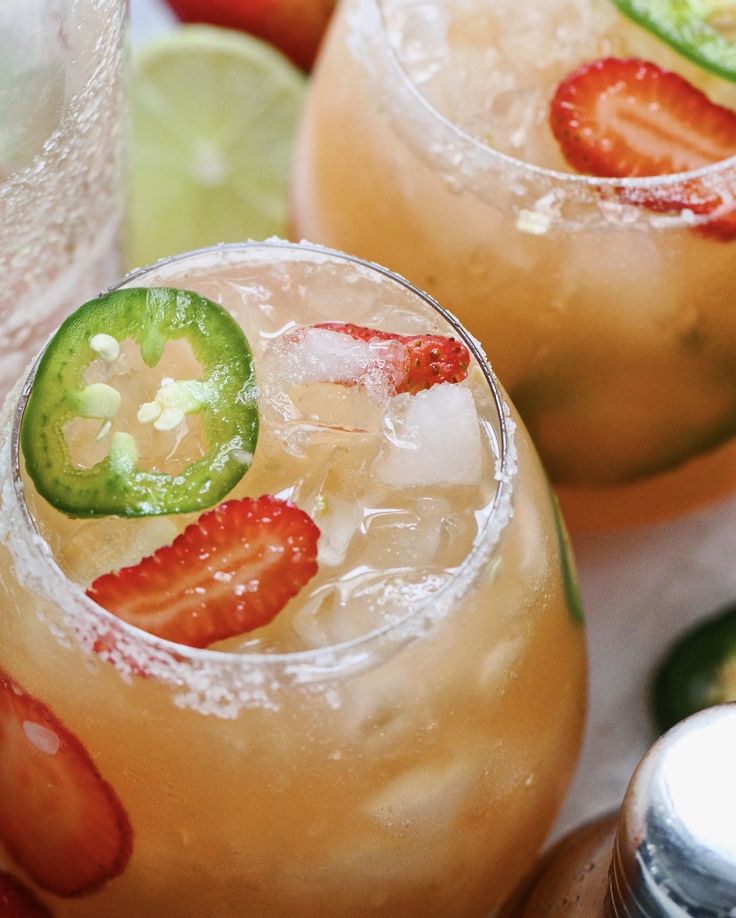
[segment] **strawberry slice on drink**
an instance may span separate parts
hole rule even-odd
[[[297,507],[270,496],[229,501],[204,514],[180,534],[170,546],[163,547],[136,565],[99,577],[86,592],[93,600],[125,621],[162,638],[193,647],[205,647],[217,641],[247,632],[269,623],[286,604],[317,572],[317,547],[320,531],[308,515]]]
[[[696,170],[722,161],[736,155],[736,112],[714,103],[703,93],[683,78],[645,60],[606,58],[585,65],[572,73],[559,86],[551,103],[550,126],[568,163],[580,172],[602,177],[636,177],[659,176]],[[699,179],[673,183],[661,190],[637,189],[618,189],[622,200],[659,212],[678,212],[686,209],[698,215],[709,215],[728,207],[718,192]],[[699,228],[708,235],[725,240],[736,238],[736,208],[730,208]]]
[[[83,745],[42,702],[29,694],[11,677],[0,670],[0,839],[10,854],[38,886],[60,896],[76,896],[91,892],[122,872],[131,854],[132,832],[126,812],[112,788],[101,776]]]
[[[394,362],[391,369],[396,394],[403,393],[415,394],[436,384],[460,382],[466,378],[470,360],[468,349],[464,344],[454,338],[435,334],[403,335],[348,323],[327,322],[318,324],[312,327],[340,333],[362,342],[392,341],[402,346],[398,362]]]
[[[18,880],[7,872],[0,870],[0,917],[5,918],[53,918],[51,911],[25,886]]]

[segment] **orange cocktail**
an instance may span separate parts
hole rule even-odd
[[[384,0],[345,0],[334,22],[313,82],[296,161],[293,200],[295,234],[381,261],[430,291],[479,336],[526,423],[555,483],[587,491],[592,525],[602,513],[615,518],[626,495],[632,515],[658,516],[736,486],[736,447],[720,455],[720,470],[676,478],[663,497],[640,486],[730,439],[736,429],[734,259],[736,173],[736,84],[687,58],[622,11],[623,0],[533,0],[528,3]],[[715,10],[710,28],[728,42],[728,4],[699,4]]]
[[[501,901],[532,862],[559,804],[578,753],[585,696],[584,644],[573,568],[555,503],[532,447],[473,340],[431,300],[385,270],[328,250],[273,242],[212,249],[173,259],[130,277],[124,287],[85,307],[60,331],[23,391],[16,390],[3,415],[0,652],[0,733],[12,739],[0,755],[0,833],[5,865],[61,915],[436,915],[481,916]]]

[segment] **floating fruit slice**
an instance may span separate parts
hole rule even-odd
[[[550,125],[565,157],[572,167],[583,173],[613,178],[656,176],[692,171],[736,156],[736,112],[711,102],[704,94],[678,75],[643,60],[607,58],[584,65],[566,78],[557,89],[550,109]],[[719,195],[702,181],[691,179],[687,181],[667,183],[660,188],[619,189],[620,197],[627,202],[660,212],[689,210],[698,215],[716,214],[726,206]],[[725,239],[736,237],[736,219],[731,208],[703,226],[712,235]]]
[[[42,356],[23,418],[20,437],[27,470],[40,494],[54,506],[71,516],[88,517],[103,515],[140,516],[186,512],[211,506],[224,497],[248,469],[257,440],[258,413],[253,394],[253,372],[250,348],[238,324],[222,307],[192,292],[169,288],[120,289],[84,304],[63,323]],[[185,338],[203,371],[201,378],[163,384],[152,401],[139,406],[138,421],[142,424],[152,423],[161,432],[178,428],[189,413],[200,415],[207,453],[174,474],[139,468],[135,433],[114,428],[124,393],[106,382],[85,383],[85,373],[96,360],[112,366],[119,358],[120,343],[128,339],[136,343],[146,366],[158,366],[167,342]],[[98,437],[111,444],[105,458],[88,469],[73,463],[64,428],[77,417],[97,419],[101,425]]]
[[[433,334],[403,335],[346,323],[320,323],[313,327],[347,335],[353,339],[365,342],[386,341],[397,342],[402,348],[398,355],[398,361],[394,360],[385,369],[392,374],[395,393],[406,393],[415,394],[436,384],[447,382],[452,383],[460,382],[466,378],[470,360],[468,349],[464,344],[454,338]]]
[[[26,692],[8,674],[0,673],[0,838],[10,854],[40,887],[61,896],[76,896],[93,891],[123,871],[131,854],[132,832],[125,810],[112,788],[100,775],[86,750],[43,703]]]
[[[229,501],[203,515],[172,542],[134,566],[97,578],[87,593],[97,603],[129,623],[165,639],[195,647],[206,647],[214,642],[247,632],[267,624],[316,573],[319,529],[305,512],[274,497]]]
[[[211,244],[286,234],[288,215],[288,185],[293,143],[305,85],[303,75],[276,51],[246,34],[204,26],[184,26],[140,52],[134,71],[132,98],[133,129],[131,151],[132,190],[129,263],[144,265],[166,256]]]
[[[728,0],[613,0],[614,4],[627,16],[660,38],[684,56],[706,69],[728,80],[736,81],[736,42],[729,36],[736,33],[736,6]]]
[[[31,891],[12,875],[0,869],[0,917],[5,918],[53,918],[51,911]]]
[[[279,48],[299,66],[306,70],[311,69],[322,37],[335,6],[335,0],[167,0],[168,4],[183,21],[207,23],[245,31],[258,36]]]
[[[736,605],[693,628],[671,648],[656,675],[653,688],[653,705],[658,727],[664,732],[686,717],[712,705],[736,701]]]

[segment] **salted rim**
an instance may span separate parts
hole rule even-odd
[[[309,243],[292,243],[270,238],[263,242],[252,241],[211,246],[161,260],[147,267],[132,271],[111,289],[118,289],[166,266],[224,253],[286,250],[345,262],[381,276],[422,300],[444,320],[467,346],[487,381],[497,413],[499,454],[496,458],[495,479],[498,485],[485,525],[457,572],[432,596],[397,620],[351,640],[313,649],[284,653],[232,652],[193,648],[156,637],[120,619],[92,601],[59,567],[48,544],[37,529],[26,504],[20,469],[20,426],[39,362],[47,345],[34,360],[23,383],[13,417],[10,438],[10,467],[13,493],[17,504],[18,526],[6,520],[6,527],[32,546],[25,575],[33,576],[32,562],[41,561],[50,577],[36,578],[35,589],[42,589],[57,602],[66,593],[65,600],[78,604],[74,614],[81,612],[110,631],[121,633],[152,653],[152,660],[161,660],[163,654],[170,660],[235,667],[243,672],[258,667],[313,665],[306,679],[297,672],[290,673],[296,682],[310,682],[335,671],[344,655],[353,663],[366,663],[365,658],[350,660],[350,654],[391,635],[410,636],[402,633],[406,626],[423,620],[422,613],[434,607],[458,601],[484,569],[512,515],[512,499],[516,470],[515,426],[481,346],[464,328],[454,316],[404,278],[376,264],[332,249]],[[164,667],[155,671],[154,677],[181,685],[181,669]],[[22,565],[17,552],[13,552],[16,565]]]
[[[694,170],[660,176],[619,178],[606,178],[549,169],[506,154],[490,146],[466,131],[439,111],[422,92],[406,70],[395,46],[391,40],[385,13],[386,0],[363,0],[372,6],[378,14],[381,32],[388,58],[402,82],[417,104],[431,117],[463,142],[493,162],[515,168],[517,173],[524,173],[563,185],[590,190],[601,189],[612,190],[624,188],[646,190],[656,187],[665,188],[698,178],[709,178],[733,171],[736,178],[736,155],[711,165]],[[710,214],[707,218],[685,221],[689,224],[695,222],[706,222],[714,216]]]

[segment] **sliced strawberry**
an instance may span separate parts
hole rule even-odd
[[[131,854],[132,832],[125,810],[111,787],[100,775],[86,750],[43,703],[26,692],[11,678],[0,670],[0,838],[11,855],[39,886],[61,896],[76,896],[95,890],[124,869]]]
[[[267,496],[229,501],[205,513],[183,531],[170,546],[163,547],[134,566],[99,577],[88,590],[89,597],[124,620],[162,638],[195,647],[205,647],[219,640],[244,633],[267,624],[315,574],[319,529],[305,512],[276,498]]]
[[[53,918],[51,911],[25,886],[9,873],[0,870],[0,918]]]
[[[711,220],[697,227],[697,232],[700,234],[716,240],[727,242],[736,239],[736,207],[727,211],[725,215],[716,219]]]
[[[324,32],[335,7],[335,0],[167,0],[168,4],[183,22],[201,22],[246,31],[267,41],[279,48],[299,66],[306,70],[311,69]]]
[[[637,177],[665,175],[695,170],[736,156],[736,112],[711,102],[706,95],[678,75],[644,60],[606,58],[582,66],[560,84],[551,103],[550,126],[567,160],[577,171],[603,177]],[[701,215],[711,214],[725,206],[720,196],[699,180],[690,180],[656,191],[644,188],[620,190],[621,196],[628,202],[659,212],[677,212],[686,209]],[[733,211],[728,211],[705,225],[709,234],[722,238],[736,238]]]
[[[468,349],[463,343],[451,337],[431,334],[413,335],[402,335],[347,323],[320,323],[315,327],[342,333],[360,341],[396,341],[404,346],[403,366],[396,368],[395,381],[395,392],[415,394],[436,384],[460,382],[466,378],[470,360]]]

